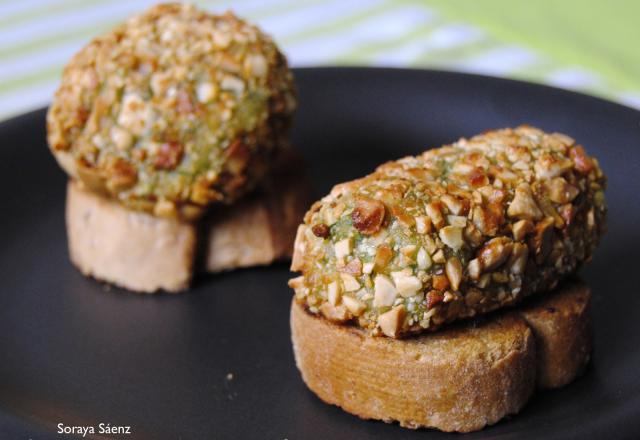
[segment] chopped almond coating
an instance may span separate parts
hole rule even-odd
[[[222,15],[213,15],[186,4],[174,3],[155,6],[93,40],[77,53],[65,68],[61,82],[47,116],[48,140],[52,151],[65,171],[94,190],[108,194],[131,209],[143,210],[156,215],[189,219],[198,215],[212,202],[230,203],[252,189],[267,170],[278,149],[285,145],[296,102],[293,78],[286,61],[271,38],[254,26],[228,12]]]
[[[606,207],[604,201],[605,178],[596,161],[570,138],[560,134],[548,134],[531,127],[523,126],[490,132],[412,157],[384,164],[369,176],[337,186],[308,212],[296,241],[295,270],[301,270],[303,276],[290,284],[296,292],[296,299],[310,311],[337,322],[349,321],[378,335],[398,337],[435,329],[444,324],[517,303],[526,296],[547,290],[589,260],[605,228]],[[340,295],[327,296],[328,286],[338,282]]]

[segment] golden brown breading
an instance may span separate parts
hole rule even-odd
[[[587,155],[582,147],[566,135],[545,133],[539,129],[523,126],[518,128],[492,131],[411,157],[384,164],[368,177],[335,186],[330,194],[312,207],[298,231],[292,267],[303,275],[290,281],[298,300],[308,310],[336,322],[350,321],[377,334],[395,337],[436,329],[443,324],[516,303],[528,295],[548,290],[590,258],[604,230],[606,209],[604,198],[605,179],[596,159]]]
[[[73,177],[82,181],[93,190],[108,194],[129,208],[165,217],[195,218],[212,202],[232,202],[252,189],[268,169],[275,150],[285,143],[296,102],[293,80],[285,59],[271,39],[257,28],[231,14],[213,15],[186,4],[161,4],[150,9],[92,41],[74,56],[64,71],[61,83],[48,114],[48,140],[52,151],[63,168]]]

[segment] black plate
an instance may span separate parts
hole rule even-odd
[[[285,264],[199,279],[194,289],[185,295],[140,296],[112,289],[82,276],[68,261],[63,214],[65,177],[46,151],[43,109],[3,123],[0,127],[0,190],[2,243],[0,249],[0,425],[5,437],[57,438],[58,422],[69,426],[130,425],[135,438],[269,438],[273,439],[438,438],[452,437],[435,431],[414,432],[379,422],[363,421],[323,403],[305,388],[295,367],[290,344],[288,313],[291,292],[285,284],[290,275]],[[300,103],[294,141],[309,161],[318,190],[325,193],[332,184],[363,175],[382,162],[492,128],[528,123],[548,130],[570,133],[598,158],[609,177],[610,230],[592,263],[582,273],[594,291],[595,351],[588,373],[566,389],[538,394],[519,415],[465,438],[637,438],[640,433],[640,297],[638,277],[640,260],[640,113],[622,106],[570,92],[513,81],[454,73],[382,69],[297,69]]]

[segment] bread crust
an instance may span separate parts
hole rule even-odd
[[[305,167],[303,161],[297,156],[289,152],[281,157],[271,174],[264,179],[259,189],[248,197],[232,205],[213,212],[210,216],[204,219],[204,227],[207,238],[204,261],[206,271],[215,272],[259,265],[266,265],[283,258],[291,258],[297,228],[306,210],[313,199],[313,192],[307,177],[302,171]]]
[[[293,347],[296,363],[307,386],[324,401],[362,418],[396,422],[407,428],[431,427],[444,431],[471,432],[497,422],[506,415],[516,413],[526,404],[536,385],[546,388],[560,386],[575,378],[588,359],[588,305],[589,292],[583,284],[564,286],[540,302],[526,305],[524,309],[497,313],[478,321],[462,323],[437,332],[406,339],[376,337],[357,327],[339,325],[307,312],[294,300],[291,307],[291,324]],[[562,324],[568,316],[572,324]],[[552,313],[545,309],[554,307],[556,311]]]
[[[139,211],[132,211],[112,200],[85,189],[80,182],[70,180],[67,189],[66,219],[70,259],[84,274],[137,292],[152,293],[157,291],[178,292],[187,289],[195,271],[217,272],[236,268],[269,264],[277,260],[290,257],[296,230],[312,197],[311,186],[299,160],[290,155],[282,159],[281,166],[287,163],[291,171],[280,173],[277,167],[258,191],[234,205],[222,206],[197,224],[170,218],[161,218]]]
[[[388,422],[398,421],[401,426],[410,428],[431,427],[446,431],[470,432],[496,422],[508,414],[517,413],[524,405],[533,391],[535,380],[535,350],[533,334],[521,318],[514,315],[487,321],[477,326],[458,326],[435,333],[404,340],[382,337],[374,337],[357,328],[337,325],[326,320],[309,314],[297,303],[293,301],[291,312],[293,346],[297,364],[307,385],[322,399],[364,419],[376,419]]]
[[[537,298],[517,312],[527,323],[532,330],[536,338],[537,366],[537,386],[541,388],[556,388],[561,387],[573,381],[585,368],[590,358],[591,350],[591,322],[590,315],[591,293],[587,285],[578,280],[571,280],[564,283],[557,289],[558,293]]]
[[[115,202],[83,189],[78,182],[70,180],[67,187],[66,214],[67,236],[71,262],[84,274],[137,292],[154,292],[161,289],[170,292],[177,292],[187,288],[191,279],[196,243],[196,229],[192,224],[168,218],[157,218],[143,212],[130,211]]]

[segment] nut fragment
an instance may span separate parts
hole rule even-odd
[[[562,177],[556,177],[547,183],[547,187],[549,192],[549,197],[553,202],[562,204],[567,203],[573,200],[579,194],[579,190],[574,186],[570,184]]]
[[[441,209],[440,203],[436,202],[431,202],[425,205],[425,210],[431,221],[434,226],[439,229],[444,226],[445,222]]]
[[[401,330],[405,315],[405,311],[404,306],[400,305],[391,310],[382,314],[378,318],[378,323],[382,331],[386,336],[394,338],[398,336],[400,330]]]
[[[422,287],[422,282],[415,276],[408,274],[403,271],[397,272],[392,272],[392,276],[394,280],[397,293],[403,297],[407,297],[414,296]]]
[[[344,266],[339,268],[340,271],[349,275],[358,276],[362,274],[362,270],[363,266],[361,261],[359,258],[355,258]]]
[[[450,284],[449,280],[447,276],[443,274],[437,274],[439,275],[434,275],[432,279],[432,285],[435,290],[442,291],[446,290],[449,286]]]
[[[362,315],[362,314],[366,308],[366,304],[365,304],[357,299],[346,295],[342,297],[343,303],[350,312],[356,317]]]
[[[519,243],[514,243],[512,253],[510,257],[508,265],[510,269],[511,273],[518,275],[524,273],[527,261],[528,253],[528,248],[525,244]]]
[[[447,218],[447,222],[452,226],[463,228],[465,228],[465,227],[467,223],[467,218],[464,216],[452,215],[448,215]]]
[[[383,203],[374,199],[361,197],[356,201],[356,205],[351,215],[353,223],[353,225],[357,230],[366,235],[372,235],[379,231],[385,216],[385,207]]]
[[[299,276],[294,278],[293,278],[288,281],[288,286],[297,291],[299,289],[303,287],[304,287],[304,276]]]
[[[358,290],[361,288],[360,284],[352,275],[345,273],[341,273],[340,276],[343,282],[344,288],[347,292]]]
[[[434,253],[432,257],[433,261],[439,264],[442,264],[446,262],[446,261],[444,253],[442,249],[440,249]]]
[[[515,241],[519,241],[523,240],[528,233],[533,232],[534,228],[534,224],[529,220],[520,220],[513,224],[512,229],[513,234]]]
[[[587,174],[594,168],[593,162],[590,157],[587,156],[585,151],[582,146],[576,146],[570,149],[569,154],[574,164],[576,170],[583,174]]]
[[[495,202],[487,204],[484,208],[476,205],[472,213],[473,224],[476,228],[486,235],[493,236],[497,233],[499,226],[504,222],[504,218],[501,205],[500,203]]]
[[[444,194],[440,199],[447,207],[450,213],[456,215],[456,216],[462,214],[465,206],[460,200],[453,196],[449,194]]]
[[[481,267],[480,260],[477,258],[470,260],[467,266],[467,270],[470,278],[473,280],[478,280],[481,274],[482,269]]]
[[[531,188],[527,183],[521,183],[515,190],[515,196],[508,208],[507,213],[508,216],[518,218],[533,220],[537,220],[541,218],[543,214],[542,213],[535,202]]]
[[[328,238],[330,234],[330,229],[327,225],[323,223],[319,223],[312,226],[312,231],[315,236],[322,238]]]
[[[539,156],[534,166],[537,178],[541,180],[550,179],[559,176],[571,168],[573,164],[565,157],[550,153],[544,153]]]
[[[425,250],[425,249],[421,247],[418,252],[417,255],[417,264],[419,269],[421,269],[425,270],[432,266],[432,262],[431,258],[429,255]]]
[[[107,168],[110,174],[109,180],[107,182],[107,187],[112,191],[119,191],[133,186],[138,180],[137,171],[127,160],[121,158],[117,158],[110,162]]]
[[[420,234],[425,234],[431,232],[431,221],[429,217],[423,216],[419,216],[415,218],[416,228],[417,232]]]
[[[330,283],[327,287],[327,297],[329,301],[333,306],[337,305],[340,299],[340,288],[337,282],[335,281]]]
[[[479,246],[483,241],[484,238],[482,233],[473,223],[469,223],[465,229],[464,229],[463,233],[465,240],[475,247]]]
[[[444,294],[439,291],[435,290],[432,290],[426,294],[426,304],[428,309],[431,309],[444,300]]]
[[[377,275],[374,280],[374,302],[373,300],[374,307],[378,308],[392,306],[397,296],[397,292],[395,287],[389,278],[383,275]]]
[[[154,215],[161,217],[175,218],[177,209],[176,205],[174,202],[167,200],[160,200],[156,202],[153,211]]]
[[[535,254],[536,264],[542,264],[551,250],[553,235],[554,219],[550,217],[547,217],[535,226],[535,232],[529,243]]]
[[[389,246],[385,245],[380,245],[376,250],[374,261],[374,267],[380,270],[384,269],[388,263],[393,257],[393,252]]]
[[[292,271],[298,271],[303,270],[304,266],[304,257],[306,253],[306,240],[304,240],[305,232],[307,231],[307,227],[304,224],[300,224],[297,228],[293,251],[292,259],[290,269]]]
[[[460,260],[456,257],[452,257],[447,260],[445,271],[448,278],[451,286],[454,291],[458,291],[462,279],[463,273],[462,266]]]
[[[455,250],[459,250],[462,246],[464,242],[462,238],[462,228],[455,226],[446,226],[439,230],[439,236],[443,243],[451,248]]]
[[[352,241],[349,237],[339,241],[334,244],[334,251],[337,259],[342,260],[351,253],[352,249]]]
[[[324,302],[326,303],[321,304],[319,308],[320,312],[328,319],[335,322],[345,322],[348,318],[348,312],[345,306],[342,304],[338,306],[335,306],[328,302]]]
[[[509,239],[505,237],[496,237],[496,238],[489,240],[478,253],[478,258],[481,264],[481,267],[486,271],[490,271],[497,268],[507,260],[511,254],[513,247],[513,242]]]
[[[394,217],[396,217],[400,224],[407,228],[411,228],[415,223],[414,217],[408,214],[405,209],[398,205],[391,205],[391,211]]]

